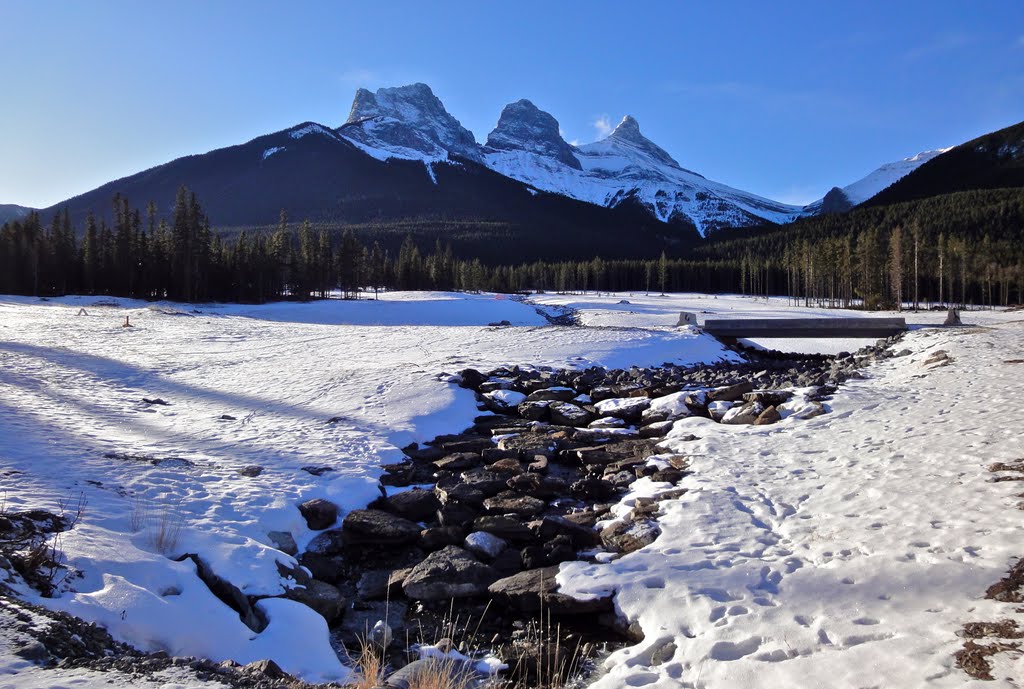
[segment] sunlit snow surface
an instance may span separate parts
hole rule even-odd
[[[146,649],[248,661],[268,657],[308,679],[341,678],[347,673],[328,646],[324,620],[296,602],[265,601],[270,627],[257,636],[205,589],[191,566],[155,552],[147,525],[133,532],[133,514],[175,515],[184,525],[175,553],[195,552],[253,596],[278,593],[286,587],[274,563],[291,559],[271,547],[267,531],[291,530],[302,547],[312,537],[295,505],[310,497],[326,497],[352,510],[377,496],[378,465],[400,457],[397,447],[463,428],[477,412],[471,394],[437,378],[469,366],[485,369],[500,365],[621,366],[713,360],[726,354],[714,340],[674,325],[681,309],[706,317],[793,316],[785,301],[691,295],[537,296],[540,305],[574,305],[587,328],[552,327],[529,305],[491,295],[397,294],[375,301],[239,306],[148,304],[126,300],[0,298],[0,470],[8,509],[49,508],[81,492],[88,501],[84,519],[63,541],[70,562],[85,575],[49,604],[105,625],[115,636]],[[836,394],[831,413],[805,422],[792,418],[767,428],[717,426],[694,418],[679,421],[673,435],[697,434],[699,441],[668,440],[665,450],[691,454],[695,473],[682,483],[690,491],[664,509],[662,536],[650,547],[607,565],[563,565],[560,580],[578,594],[616,589],[618,607],[643,627],[647,640],[613,655],[600,687],[861,687],[962,686],[969,678],[953,666],[957,630],[966,621],[1013,617],[1012,607],[983,601],[982,594],[1022,552],[1014,482],[992,483],[986,465],[1019,457],[1015,408],[1020,372],[1005,360],[1024,358],[1021,324],[1014,313],[966,313],[965,319],[986,328],[913,330],[901,345],[913,353],[878,366]],[[29,670],[0,651],[0,686],[106,686],[104,678]],[[103,458],[110,451],[189,460],[151,464]],[[946,367],[925,367],[926,355],[945,348],[956,360]],[[653,666],[650,650],[670,639],[676,654]],[[260,477],[244,478],[237,470],[253,463],[265,468]],[[938,323],[944,314],[910,315],[913,323]],[[309,465],[335,468],[319,478],[300,469]],[[811,351],[823,342],[803,341],[795,345]],[[141,398],[162,398],[168,405],[146,405]],[[658,490],[638,481],[637,492]]]

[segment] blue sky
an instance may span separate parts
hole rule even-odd
[[[1024,1],[805,2],[437,2],[152,2],[0,0],[0,202],[42,207],[173,158],[238,143],[309,119],[337,127],[346,117],[355,88],[428,82],[453,115],[483,141],[506,103],[526,96],[559,119],[566,139],[589,143],[628,113],[637,118],[644,133],[689,169],[739,188],[784,201],[807,202],[860,177],[882,163],[964,140],[1024,120]]]

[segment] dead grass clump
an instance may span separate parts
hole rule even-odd
[[[973,622],[965,624],[963,632],[964,636],[970,639],[992,638],[1005,639],[1015,639],[1024,638],[1024,633],[1019,628],[1016,622],[1009,620],[1001,620],[997,622]]]
[[[176,552],[184,524],[184,520],[176,504],[168,504],[156,506],[136,497],[132,503],[132,510],[130,516],[130,527],[133,532],[144,532],[145,543],[161,554],[168,555]]]
[[[973,678],[984,680],[993,680],[994,678],[991,673],[992,667],[988,659],[992,656],[1002,652],[1019,650],[1019,644],[997,642],[985,645],[976,642],[971,639],[964,643],[964,648],[954,654],[958,666]]]
[[[1024,602],[1024,593],[1020,590],[1024,584],[1024,558],[1021,558],[1010,570],[1006,576],[998,582],[989,587],[986,592],[986,598],[996,600],[1001,602],[1018,603]]]
[[[384,684],[386,666],[384,661],[383,652],[380,646],[364,638],[360,642],[360,654],[355,660],[355,681],[346,686],[352,689],[373,689]]]

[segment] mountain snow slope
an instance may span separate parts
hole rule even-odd
[[[982,136],[957,146],[943,155],[921,166],[895,184],[887,188],[871,200],[872,205],[884,205],[945,194],[974,190],[1024,187],[1024,121]]]
[[[628,201],[638,202],[660,221],[691,224],[703,235],[723,227],[756,225],[766,220],[778,223],[788,222],[804,213],[803,208],[775,202],[707,179],[683,167],[666,152],[641,134],[637,121],[628,115],[606,139],[574,148],[561,138],[555,118],[524,99],[506,106],[495,129],[482,147],[473,142],[472,134],[444,109],[443,104],[424,83],[379,90],[375,94],[363,89],[357,91],[348,120],[336,131],[373,157],[436,161],[452,156],[480,161],[496,172],[539,189],[610,208]]]
[[[636,200],[662,221],[687,219],[704,236],[720,228],[755,225],[765,221],[785,223],[803,214],[803,208],[779,203],[707,179],[698,173],[685,169],[666,152],[641,134],[638,121],[627,115],[610,135],[602,140],[574,148],[574,157],[580,164],[579,170],[525,148],[487,151],[484,158],[487,165],[498,172],[536,187],[600,205],[613,207],[629,199]]]
[[[849,207],[858,205],[866,201],[929,161],[942,154],[948,152],[952,148],[945,148],[922,152],[916,155],[882,165],[864,177],[842,188],[834,188],[830,194],[834,194],[838,191],[842,194],[841,199],[845,199]],[[814,212],[822,210],[824,198],[809,204],[806,208]]]

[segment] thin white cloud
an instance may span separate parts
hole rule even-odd
[[[339,80],[344,84],[354,86],[365,87],[378,81],[378,75],[371,70],[363,68],[355,67],[343,71],[339,76]]]
[[[976,36],[966,33],[950,32],[931,36],[922,43],[904,53],[903,58],[907,63],[925,59],[930,59],[940,55],[960,50],[976,42]]]
[[[771,198],[787,204],[800,206],[808,204],[816,200],[822,196],[819,185],[791,185],[790,186],[769,196]]]
[[[1020,47],[1024,47],[1024,35],[1022,35],[1018,38],[1017,42],[1017,46]]]
[[[596,118],[592,125],[597,132],[599,139],[607,137],[613,129],[613,125],[608,115],[607,114],[603,114]]]

